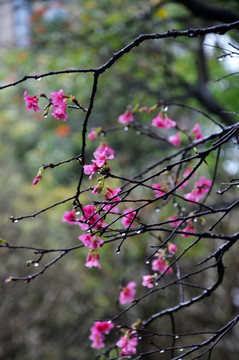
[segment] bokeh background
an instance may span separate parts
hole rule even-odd
[[[195,10],[185,1],[80,0],[54,1],[0,0],[0,85],[11,83],[26,75],[33,75],[55,70],[96,67],[105,63],[113,52],[125,46],[139,34],[204,27],[237,20],[239,16],[239,5],[237,0],[211,1],[209,6],[220,11],[217,16],[207,8],[207,1],[190,1],[197,5]],[[0,360],[50,360],[93,359],[97,352],[91,349],[88,338],[90,329],[95,319],[109,318],[118,312],[117,296],[122,279],[132,280],[132,273],[139,284],[141,275],[147,273],[145,258],[147,254],[147,239],[140,236],[124,246],[120,256],[115,254],[115,245],[106,247],[102,256],[103,272],[96,269],[89,270],[84,267],[86,252],[78,250],[69,254],[44,274],[28,284],[21,282],[4,284],[4,280],[12,275],[23,276],[37,269],[26,266],[26,261],[34,259],[34,254],[26,250],[16,250],[0,249],[0,318]],[[63,204],[33,219],[11,223],[9,217],[29,214],[74,194],[80,171],[76,163],[71,163],[47,172],[43,182],[34,188],[31,183],[42,163],[61,161],[78,154],[81,146],[81,127],[84,113],[71,110],[68,122],[63,124],[52,117],[25,111],[23,96],[25,89],[29,94],[50,93],[63,88],[65,94],[73,94],[83,106],[87,107],[93,79],[90,74],[65,74],[43,78],[39,81],[29,80],[18,85],[0,91],[0,237],[12,244],[46,248],[68,247],[78,244],[78,230],[61,222],[62,213],[72,208],[70,204]],[[232,114],[238,112],[238,75],[228,77],[218,82],[214,80],[228,73],[239,71],[238,31],[234,30],[225,36],[209,35],[204,38],[182,38],[146,42],[117,62],[101,79],[90,127],[100,126],[104,129],[118,125],[116,118],[125,111],[127,104],[150,106],[162,100],[171,103],[181,103],[201,109],[225,125],[230,125],[238,119]],[[187,323],[204,330],[211,328],[215,330],[224,325],[239,309],[238,247],[227,257],[225,282],[217,291],[212,301],[206,301],[181,315],[181,332],[188,331]],[[107,141],[116,151],[117,156],[114,162],[114,173],[131,175],[173,150],[160,143],[137,137],[130,129],[108,133]],[[205,136],[216,130],[215,125],[196,112],[173,104],[169,109],[169,115],[187,129],[198,121]],[[238,147],[231,143],[224,147],[218,177],[223,183],[238,176]],[[124,321],[129,324],[137,318],[144,317],[170,303],[173,297],[171,290],[153,301],[146,300],[138,309],[125,316]],[[213,359],[238,359],[238,331],[236,327],[218,346],[213,355]],[[237,231],[239,213],[235,213],[220,225],[219,232],[232,233]],[[191,257],[203,256],[217,245],[204,243],[192,253]],[[95,143],[87,142],[87,159],[96,147]],[[166,318],[158,326],[166,332],[171,328]],[[229,203],[236,196],[236,189],[226,195]],[[214,204],[224,204],[221,197],[213,195]],[[185,261],[185,268],[190,267],[190,256]],[[142,115],[141,120],[146,123],[150,120]],[[206,172],[208,176],[212,175],[210,167]],[[82,201],[90,201],[86,194]],[[230,56],[222,56],[226,53],[235,52]],[[112,182],[112,186],[117,187],[120,183]],[[166,211],[161,216],[170,216]],[[52,260],[50,254],[46,260]],[[42,108],[45,102],[41,99]]]

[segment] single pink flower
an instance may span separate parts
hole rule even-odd
[[[160,184],[155,184],[157,183],[153,184],[152,183],[153,190],[155,193],[157,197],[164,195],[164,194],[169,190],[165,188],[164,185]]]
[[[105,346],[104,342],[105,336],[102,334],[108,334],[113,327],[114,329],[114,324],[111,322],[110,322],[102,321],[104,322],[96,321],[93,327],[91,327],[91,334],[89,338],[89,339],[93,341],[93,342],[91,346],[93,348],[101,348]]]
[[[54,92],[50,94],[50,97],[54,106],[60,106],[64,103],[64,99],[69,97],[68,95],[64,95],[64,93],[62,89],[60,89],[59,92]]]
[[[78,237],[79,240],[82,241],[85,246],[91,249],[96,249],[100,247],[103,243],[104,241],[100,238],[96,236],[92,236],[89,232],[89,234],[83,234]]]
[[[31,109],[35,111],[36,113],[40,111],[40,109],[38,105],[38,97],[35,95],[31,96],[27,94],[27,91],[24,92],[24,97],[25,103],[27,107],[27,111],[31,110]]]
[[[199,140],[199,139],[203,138],[203,134],[201,132],[200,126],[197,122],[194,126],[194,127],[191,131],[191,133],[193,136],[195,140]]]
[[[104,337],[105,338],[103,334],[95,332],[92,332],[90,336],[89,337],[89,338],[92,342],[91,347],[94,348],[99,349],[105,347],[104,341]]]
[[[115,195],[117,195],[121,192],[121,188],[112,189],[108,187],[107,188],[107,194],[106,192],[105,197],[107,200],[113,197],[114,197],[113,200],[117,199],[117,201],[122,199],[119,199],[121,198]]]
[[[199,181],[195,183],[194,188],[191,192],[184,195],[184,199],[185,198],[192,201],[198,202],[204,195],[206,193],[210,190],[212,184],[212,180],[208,180],[204,178],[206,177],[200,177]]]
[[[176,227],[180,225],[182,222],[181,220],[176,220],[178,221],[174,221],[170,222],[170,226],[172,227]],[[176,216],[169,217],[167,220],[174,220],[178,218],[177,214]]]
[[[129,282],[125,287],[122,287],[119,296],[119,300],[120,304],[124,304],[132,302],[134,299],[135,294],[136,292],[135,288],[137,284],[136,283],[132,281],[133,282]]]
[[[85,266],[89,268],[93,267],[97,267],[101,269],[101,266],[99,262],[100,258],[100,256],[97,250],[90,250],[90,251],[87,256],[86,261],[86,262]]]
[[[167,260],[165,260],[162,254],[158,255],[157,253],[156,257],[157,257],[156,259],[152,261],[152,270],[155,271],[159,271],[160,273],[164,273],[166,271],[167,274],[171,274],[173,271],[172,267],[169,267],[169,264]],[[166,270],[167,268],[167,272]]]
[[[114,155],[114,150],[106,143],[101,143],[96,150],[96,152],[101,153],[105,152],[107,156],[108,155],[109,156],[110,155]]]
[[[134,117],[132,112],[128,110],[129,111],[127,111],[123,114],[118,117],[118,122],[120,122],[120,123],[125,125],[129,125],[130,122],[134,121]]]
[[[106,148],[103,152],[97,151],[94,152],[94,154],[95,160],[92,160],[93,164],[94,162],[98,168],[100,168],[106,164],[107,163],[106,160],[115,158],[113,154],[109,155],[107,155],[107,150]]]
[[[154,275],[143,275],[143,280],[142,285],[149,288],[153,288],[155,283],[155,280],[158,275],[156,272]]]
[[[152,120],[152,126],[158,127],[161,128],[170,129],[168,128],[174,127],[176,126],[176,122],[170,119],[165,115],[164,117],[162,114],[163,113],[159,113],[157,117]]]
[[[191,192],[184,194],[184,195],[183,197],[188,200],[196,202],[198,201],[198,198],[196,190],[192,190]],[[190,203],[194,204],[191,202],[190,202]]]
[[[121,222],[125,228],[128,228],[130,225],[131,224],[132,228],[133,227],[135,226],[134,222],[133,222],[132,221],[135,217],[136,212],[132,210],[135,210],[131,207],[123,211],[123,214],[128,214],[124,216],[121,220]],[[132,223],[132,225],[131,223],[132,222]]]
[[[91,130],[87,137],[89,137],[87,138],[91,141],[97,140],[96,139],[98,135],[98,133],[94,127],[92,130],[91,128]]]
[[[196,191],[198,199],[201,199],[204,195],[206,193],[209,191],[212,184],[212,180],[208,180],[203,176],[201,177],[200,177],[199,181],[195,183]]]
[[[65,222],[66,222],[71,225],[75,225],[76,224],[78,225],[76,215],[74,210],[70,211],[66,211],[62,217],[62,221]]]
[[[178,249],[176,245],[172,243],[171,242],[168,246],[168,250],[170,254],[174,254]]]
[[[105,321],[101,322],[102,321],[96,321],[94,324],[94,325],[91,329],[96,332],[100,333],[109,334],[110,331],[113,327],[114,329],[114,325],[110,320],[109,322]]]
[[[116,344],[116,346],[120,347],[121,349],[120,355],[123,356],[123,355],[127,355],[136,354],[136,347],[138,343],[138,338],[134,336],[134,332],[128,332],[127,334],[120,338],[120,339]]]
[[[191,172],[192,170],[192,168],[190,167],[186,169],[183,175],[183,178],[187,177]],[[189,180],[187,180],[178,188],[180,189],[184,189],[184,188],[189,182]],[[190,178],[190,179],[194,177],[195,176],[195,172],[194,174],[193,172]]]
[[[194,227],[190,224],[189,224],[186,226],[187,227],[182,230],[186,232],[193,233],[195,231]],[[181,234],[182,237],[188,238],[192,235],[189,234]]]
[[[99,167],[94,163],[89,165],[84,165],[83,168],[84,168],[84,172],[86,175],[90,175],[89,180],[91,180],[93,175],[95,175],[93,174],[99,170]]]
[[[175,135],[169,136],[168,141],[173,144],[173,145],[178,147],[179,146],[181,145],[181,137],[180,133],[178,133]]]
[[[52,114],[56,119],[65,121],[67,118],[68,117],[66,113],[66,105],[65,101],[60,105],[53,105],[53,108],[54,110]]]

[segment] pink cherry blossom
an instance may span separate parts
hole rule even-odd
[[[143,280],[142,285],[149,288],[153,288],[154,286],[155,280],[158,275],[156,272],[154,275],[143,275]]]
[[[117,196],[115,195],[117,195],[121,192],[121,188],[112,189],[108,187],[107,188],[107,194],[106,192],[105,197],[107,200],[113,197],[114,197],[113,200],[116,200],[117,198],[117,201],[121,200],[121,198]]]
[[[200,126],[197,122],[194,126],[195,127],[191,130],[191,134],[193,134],[193,135],[195,139],[195,140],[199,140],[199,139],[203,138],[203,134],[201,132]]]
[[[50,97],[54,106],[60,106],[64,103],[64,99],[69,97],[68,95],[64,95],[64,93],[62,89],[60,89],[59,92],[54,92],[50,94]]]
[[[84,207],[83,208],[83,214],[79,220],[79,226],[80,226],[82,230],[86,230],[89,227],[94,225],[93,229],[98,229],[107,225],[104,221],[103,219],[99,219],[100,217],[98,213],[97,212],[97,207],[90,204],[89,204]]]
[[[172,227],[176,227],[181,226],[179,225],[183,222],[181,220],[177,220],[177,221],[170,222],[170,226]],[[167,220],[174,220],[178,218],[177,214],[176,216],[169,217]]]
[[[107,155],[107,150],[106,148],[103,152],[97,151],[94,152],[94,154],[95,160],[92,160],[93,164],[94,162],[98,168],[100,168],[106,164],[107,163],[106,160],[115,158],[113,154],[109,155]]]
[[[183,197],[188,200],[195,202],[199,201],[198,200],[197,192],[196,190],[192,190],[191,192],[184,194],[184,196]],[[189,203],[193,204],[192,202]]]
[[[155,184],[157,183],[153,184],[152,183],[153,190],[155,193],[157,197],[164,195],[164,194],[169,190],[165,188],[164,185],[160,184]]]
[[[136,347],[138,343],[138,338],[134,336],[134,332],[128,332],[127,334],[120,338],[120,339],[116,344],[116,346],[120,347],[121,349],[120,355],[122,356],[127,355],[136,354],[137,350],[136,351]]]
[[[96,152],[100,153],[104,153],[102,152],[106,151],[106,155],[114,155],[114,150],[106,143],[101,143],[96,150]]]
[[[65,222],[66,222],[71,225],[75,225],[76,223],[78,226],[76,215],[74,210],[70,211],[66,211],[62,217],[62,221]]]
[[[152,126],[158,127],[161,128],[170,129],[168,128],[174,127],[176,126],[176,122],[170,119],[165,115],[163,117],[162,113],[159,113],[157,117],[152,120]]]
[[[68,117],[66,113],[66,104],[64,101],[62,104],[58,106],[59,105],[53,106],[54,110],[52,114],[56,119],[65,121],[67,118]]]
[[[191,233],[195,232],[195,231],[194,227],[190,224],[189,223],[186,227],[186,228],[183,229],[183,231]],[[182,237],[188,238],[192,235],[189,234],[181,234]]]
[[[123,214],[128,214],[124,216],[121,220],[121,222],[125,228],[127,228],[131,225],[133,227],[135,226],[134,222],[131,221],[135,218],[135,216],[136,212],[132,210],[135,210],[131,207],[123,211]]]
[[[180,133],[178,133],[175,135],[169,136],[168,141],[173,144],[173,145],[178,147],[179,146],[181,145],[181,137]]]
[[[92,332],[90,336],[89,337],[90,341],[91,339],[92,341],[91,347],[94,348],[99,349],[105,347],[104,340],[105,336],[104,338],[103,334],[95,332]]]
[[[201,177],[200,177],[199,181],[195,183],[194,188],[191,192],[184,195],[184,199],[185,198],[192,201],[198,202],[204,195],[206,193],[209,191],[212,184],[212,180],[208,180],[203,176]]]
[[[91,129],[91,130],[87,137],[89,137],[87,138],[91,141],[97,140],[96,139],[98,135],[98,131],[97,133],[96,129],[92,128],[94,129]]]
[[[169,267],[168,269],[169,264],[167,260],[165,260],[163,254],[159,254],[161,253],[154,255],[157,257],[156,259],[152,261],[152,270],[155,271],[159,271],[160,273],[164,273],[166,271],[167,274],[171,274],[173,271],[172,267]],[[167,268],[167,272],[166,270]]]
[[[93,174],[99,170],[99,167],[94,163],[89,165],[84,165],[83,168],[84,168],[84,172],[86,175],[90,175],[89,180],[91,180],[93,175],[95,175]]]
[[[109,199],[113,197],[112,202],[112,203],[120,201],[122,199],[118,196],[117,195],[121,192],[121,188],[113,189],[107,187],[107,193],[105,195],[106,200],[112,201]],[[103,205],[102,208],[103,209],[106,211],[111,211],[115,213],[117,213],[119,212],[119,208],[118,210],[117,206],[113,206],[110,204],[105,204],[107,205]]]
[[[120,304],[124,304],[132,302],[134,299],[135,294],[136,292],[135,288],[137,284],[136,283],[132,281],[133,282],[129,282],[125,287],[122,287],[119,296],[119,300]]]
[[[25,103],[27,107],[27,111],[31,110],[31,109],[35,111],[36,113],[40,111],[40,109],[38,105],[38,97],[35,95],[31,96],[27,94],[27,91],[24,92],[24,97]]]
[[[100,258],[100,256],[97,250],[90,250],[90,251],[87,256],[86,261],[86,262],[85,266],[89,268],[93,267],[97,267],[101,269],[101,266],[99,262]]]
[[[192,170],[192,168],[190,167],[186,169],[183,175],[183,178],[187,177],[191,172]],[[180,189],[184,189],[184,188],[189,182],[189,180],[187,180],[178,188]],[[190,179],[194,177],[195,175],[195,173],[191,173],[193,174],[191,175]]]
[[[103,243],[104,241],[100,238],[96,236],[92,236],[89,232],[89,234],[83,234],[78,237],[79,240],[82,241],[85,246],[91,249],[96,249],[100,247]]]
[[[70,97],[68,95],[64,95],[62,88],[59,92],[54,92],[50,94],[50,97],[52,101],[52,107],[54,111],[53,111],[52,115],[57,119],[65,121],[67,119],[66,108],[66,102],[65,98],[66,98]]]
[[[90,346],[93,348],[101,348],[105,346],[104,342],[105,336],[102,334],[108,334],[110,331],[114,326],[115,325],[111,322],[110,322],[102,321],[104,322],[96,321],[93,327],[91,327],[91,334],[89,338],[89,339],[93,341],[92,345]]]
[[[168,250],[170,254],[174,254],[178,249],[176,245],[172,243],[171,242],[168,246]]]
[[[114,325],[110,320],[109,322],[103,321],[104,322],[98,321],[97,320],[94,324],[94,330],[100,333],[109,334],[110,331],[113,327],[114,329]]]
[[[212,184],[212,180],[208,180],[203,176],[201,177],[200,177],[199,181],[195,183],[195,185],[197,193],[198,199],[202,198],[206,192],[207,193],[209,191]]]
[[[129,111],[127,111],[123,114],[118,117],[118,122],[120,122],[122,124],[127,125],[134,120],[134,117],[132,112],[128,110]]]

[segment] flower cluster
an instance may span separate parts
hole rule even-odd
[[[68,95],[64,95],[62,88],[59,92],[54,92],[50,94],[50,98],[49,103],[46,107],[46,114],[48,113],[50,105],[53,110],[53,111],[52,115],[57,119],[65,121],[67,119],[66,108],[67,107],[66,98],[70,98],[69,97]],[[27,90],[24,93],[24,98],[26,106],[28,111],[32,109],[36,112],[36,113],[40,111],[40,109],[38,105],[39,97],[36,95],[31,96],[27,94]],[[46,97],[43,93],[38,96]]]
[[[169,256],[165,253],[168,251],[168,254],[173,255],[178,249],[176,245],[172,243],[171,242],[165,250],[160,250],[154,255],[155,259],[152,262],[152,269],[155,273],[152,275],[144,275],[143,278],[142,285],[149,288],[153,288],[156,282],[156,280],[159,276],[159,272],[161,274],[163,273],[170,274],[174,273],[173,272],[172,266],[171,268],[168,259],[167,261],[167,256]]]
[[[138,339],[135,334],[137,332],[133,331],[127,331],[127,333],[122,337],[120,339],[116,344],[121,350],[120,354],[121,358],[132,354],[136,354],[136,347],[138,343]]]
[[[82,208],[83,214],[81,217],[77,218],[75,208],[71,211],[66,211],[62,217],[62,221],[67,223],[71,225],[78,225],[82,230],[86,230],[90,227],[93,229],[99,229],[108,225],[100,217],[97,211],[97,207],[89,204]],[[99,237],[90,233],[85,233],[77,237],[84,245],[90,249],[86,259],[86,263],[85,266],[89,268],[94,267],[102,268],[99,262],[100,257],[99,253],[97,249],[102,246],[103,240]]]
[[[114,326],[115,325],[111,322],[110,322],[102,321],[104,322],[96,321],[93,327],[91,327],[91,333],[89,337],[90,340],[92,340],[92,344],[91,347],[99,349],[105,346],[104,342],[105,338],[105,335],[109,333]]]
[[[59,92],[54,92],[50,94],[50,98],[52,102],[53,113],[52,114],[55,118],[61,120],[65,121],[67,119],[66,108],[67,104],[66,103],[66,98],[70,97],[68,95],[64,95],[62,88]]]
[[[107,144],[104,143],[100,145],[93,154],[95,159],[92,160],[92,164],[88,165],[84,165],[84,172],[86,175],[90,175],[89,179],[91,180],[95,172],[98,172],[103,166],[106,170],[107,161],[106,160],[115,158],[114,157],[114,150],[107,145]]]
[[[192,219],[191,221],[190,219],[186,221],[187,224],[185,228],[181,230],[186,233],[182,233],[181,235],[182,237],[187,238],[191,236],[191,234],[186,234],[189,233],[194,233],[195,231],[194,226],[192,224]],[[180,226],[183,222],[181,220],[178,220],[170,222],[170,226],[175,227],[180,227]],[[174,220],[178,218],[178,217],[176,214],[175,216],[169,217],[168,220]],[[170,250],[169,251],[170,253]]]

